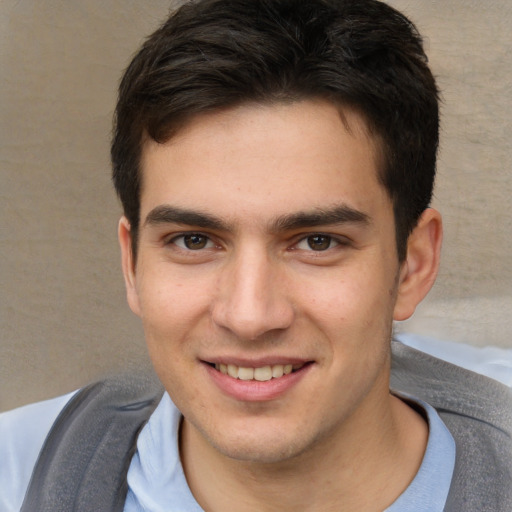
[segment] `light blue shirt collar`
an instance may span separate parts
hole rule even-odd
[[[403,394],[393,393],[406,400],[414,402],[423,408],[426,414],[429,426],[429,435],[426,450],[419,470],[414,479],[404,492],[385,512],[443,512],[451,484],[455,463],[455,442],[451,434],[439,416],[436,410],[424,401]]]
[[[169,395],[165,393],[160,403],[139,435],[136,453],[133,458],[128,473],[128,484],[129,488],[124,512],[202,512],[188,487],[179,456],[178,434],[181,415],[170,399]],[[407,490],[384,512],[442,512],[449,492],[455,461],[455,443],[450,433],[435,410],[425,402],[400,394],[404,398],[415,402],[425,410],[429,425],[429,436],[426,451],[419,471]]]

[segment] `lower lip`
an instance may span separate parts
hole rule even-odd
[[[236,379],[222,373],[208,364],[204,363],[207,371],[210,377],[219,388],[227,395],[240,401],[253,402],[257,402],[274,400],[279,398],[296,385],[309,372],[313,365],[308,363],[300,369],[278,378],[273,378],[267,381],[259,381],[253,380],[247,381]]]

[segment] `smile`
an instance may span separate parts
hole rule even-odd
[[[315,362],[310,360],[289,360],[281,359],[282,363],[273,358],[275,360],[245,361],[223,360],[211,361],[203,360],[204,367],[211,380],[223,394],[242,402],[260,402],[274,400],[282,397],[306,377],[315,366]]]
[[[238,366],[231,364],[216,363],[214,368],[223,374],[236,379],[247,381],[253,380],[263,382],[282,377],[302,368],[304,364],[293,365],[291,364],[283,364],[269,365],[255,368]]]

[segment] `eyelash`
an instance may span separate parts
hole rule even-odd
[[[299,250],[309,252],[321,253],[340,246],[345,246],[349,245],[349,240],[344,237],[339,237],[319,232],[317,233],[311,233],[301,237],[293,244],[290,250]],[[211,249],[217,246],[210,236],[200,232],[187,232],[174,236],[165,242],[167,245],[172,244],[184,251],[191,252],[199,252],[205,249]],[[316,250],[310,245],[315,238],[324,240],[326,247]],[[190,242],[194,237],[199,238],[199,247],[193,248],[187,246],[187,238]],[[309,247],[299,247],[305,242]],[[204,241],[204,245],[200,246],[202,241]],[[183,243],[178,243],[179,240]]]
[[[319,252],[317,253],[325,252],[331,249],[333,249],[339,246],[348,245],[347,240],[327,234],[323,233],[312,233],[305,236],[300,239],[294,246],[297,250],[303,250],[307,252]],[[312,246],[315,238],[320,242],[321,247],[318,247],[316,251]],[[298,247],[304,243],[308,245],[308,248],[302,247]],[[326,245],[324,247],[321,245]]]
[[[211,237],[207,235],[200,232],[187,232],[189,233],[184,233],[174,236],[166,242],[166,246],[172,244],[176,246],[183,251],[198,252],[204,249],[210,249],[216,246]],[[186,246],[187,239],[191,239],[195,237],[203,239],[205,242],[205,246],[194,249]],[[182,240],[183,244],[178,243],[179,240]]]

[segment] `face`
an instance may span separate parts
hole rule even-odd
[[[249,105],[198,117],[166,144],[148,142],[144,150],[139,249],[135,266],[130,260],[129,226],[122,220],[120,232],[130,307],[142,318],[150,354],[156,371],[190,427],[217,452],[236,459],[270,462],[288,459],[357,429],[376,428],[388,394],[389,343],[400,272],[396,251],[393,211],[390,199],[378,181],[375,145],[357,114],[320,101],[304,101],[291,104],[266,106]]]

